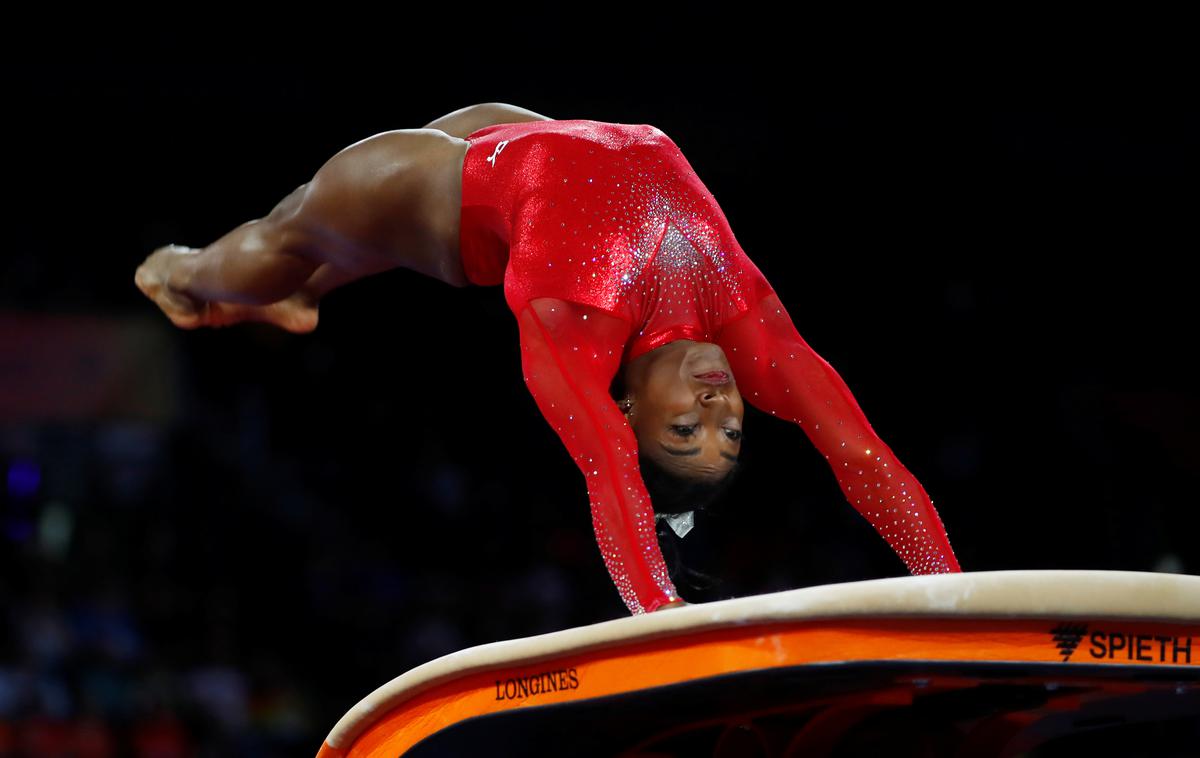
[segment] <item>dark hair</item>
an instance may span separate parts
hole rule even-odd
[[[714,501],[727,491],[740,469],[741,463],[736,463],[724,477],[716,482],[682,477],[666,469],[645,455],[639,455],[639,468],[656,513],[679,513],[689,511],[708,511]],[[723,584],[720,579],[691,568],[684,563],[682,552],[682,540],[664,520],[656,524],[656,535],[670,577],[676,587],[700,592],[721,591]]]
[[[656,513],[669,514],[708,509],[732,484],[741,468],[741,462],[735,463],[719,481],[683,476],[666,468],[649,456],[639,453],[639,467],[641,475]]]
[[[615,400],[621,400],[625,392],[625,372],[628,368],[628,365],[623,363],[619,368],[610,383],[610,396]]]
[[[722,588],[724,582],[710,574],[698,571],[683,563],[683,539],[671,529],[671,524],[660,522],[654,533],[659,536],[659,547],[671,578],[671,582],[679,589],[686,589],[701,592]],[[696,601],[701,599],[686,591],[684,600]]]

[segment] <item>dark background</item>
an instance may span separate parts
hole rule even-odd
[[[497,9],[386,37],[241,36],[232,28],[187,45],[164,33],[152,45],[76,44],[9,56],[0,74],[5,96],[6,243],[0,274],[0,754],[313,755],[336,718],[371,690],[414,666],[457,649],[626,616],[594,544],[583,480],[522,384],[515,323],[498,288],[456,289],[402,270],[352,284],[327,296],[316,333],[297,337],[263,325],[179,332],[132,285],[135,266],[168,241],[198,247],[268,210],[339,149],[382,130],[412,128],[471,103],[501,100],[556,117],[656,124],[674,139],[722,206],[742,246],[774,285],[808,342],[842,374],[876,430],[932,495],[965,570],[1081,568],[1195,573],[1200,565],[1194,492],[1199,477],[1193,274],[1198,115],[1182,48],[1142,35],[1107,37],[1077,51],[1050,34],[1033,57],[1022,39],[979,53],[968,36],[942,48],[920,39],[813,48],[819,29],[796,34],[760,18],[688,32],[636,16],[612,36],[586,40],[565,19],[547,20],[520,39],[492,23]],[[724,505],[681,543],[687,562],[724,584],[681,594],[697,602],[905,573],[902,564],[845,501],[827,467],[799,429],[749,409],[743,473]]]

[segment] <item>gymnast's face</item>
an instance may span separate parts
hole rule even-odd
[[[627,365],[625,377],[626,394],[619,405],[629,421],[637,439],[640,455],[648,455],[665,468],[685,477],[718,480],[729,472],[740,453],[744,407],[727,360],[719,345],[678,339],[639,357]]]

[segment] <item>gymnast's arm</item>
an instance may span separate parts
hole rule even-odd
[[[888,542],[913,574],[957,572],[961,570],[936,510],[923,487],[876,434],[838,373],[799,336],[787,311],[773,291],[754,304],[750,311],[725,326],[715,338],[728,357],[743,398],[763,411],[800,425],[819,451],[824,454],[850,504],[863,515]]]
[[[636,436],[607,390],[618,368],[629,330],[628,323],[602,311],[558,299],[542,297],[529,301],[518,313],[524,380],[542,414],[555,430],[585,478],[596,538],[604,561],[620,595],[633,615],[680,604],[680,599],[670,579],[657,541],[652,504],[640,475]]]
[[[424,128],[431,129],[438,129],[454,137],[463,138],[482,128],[496,124],[517,123],[552,119],[541,114],[516,106],[504,103],[491,102],[468,106],[441,117],[427,124]]]

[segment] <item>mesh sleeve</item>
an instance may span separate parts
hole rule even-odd
[[[742,398],[761,410],[799,425],[828,461],[847,500],[883,536],[913,574],[961,572],[940,519],[923,487],[875,433],[842,379],[798,334],[789,315],[774,292],[758,301],[750,311],[725,326],[716,338],[729,360]]]
[[[609,385],[619,367],[623,347],[628,334],[628,323],[594,308],[552,298],[537,298],[528,302],[518,315],[524,380],[542,414],[555,430],[585,478],[596,537],[603,559],[620,595],[632,614],[651,612],[664,603],[680,599],[670,579],[657,540],[652,506],[638,467],[638,446],[632,429],[609,394]]]

